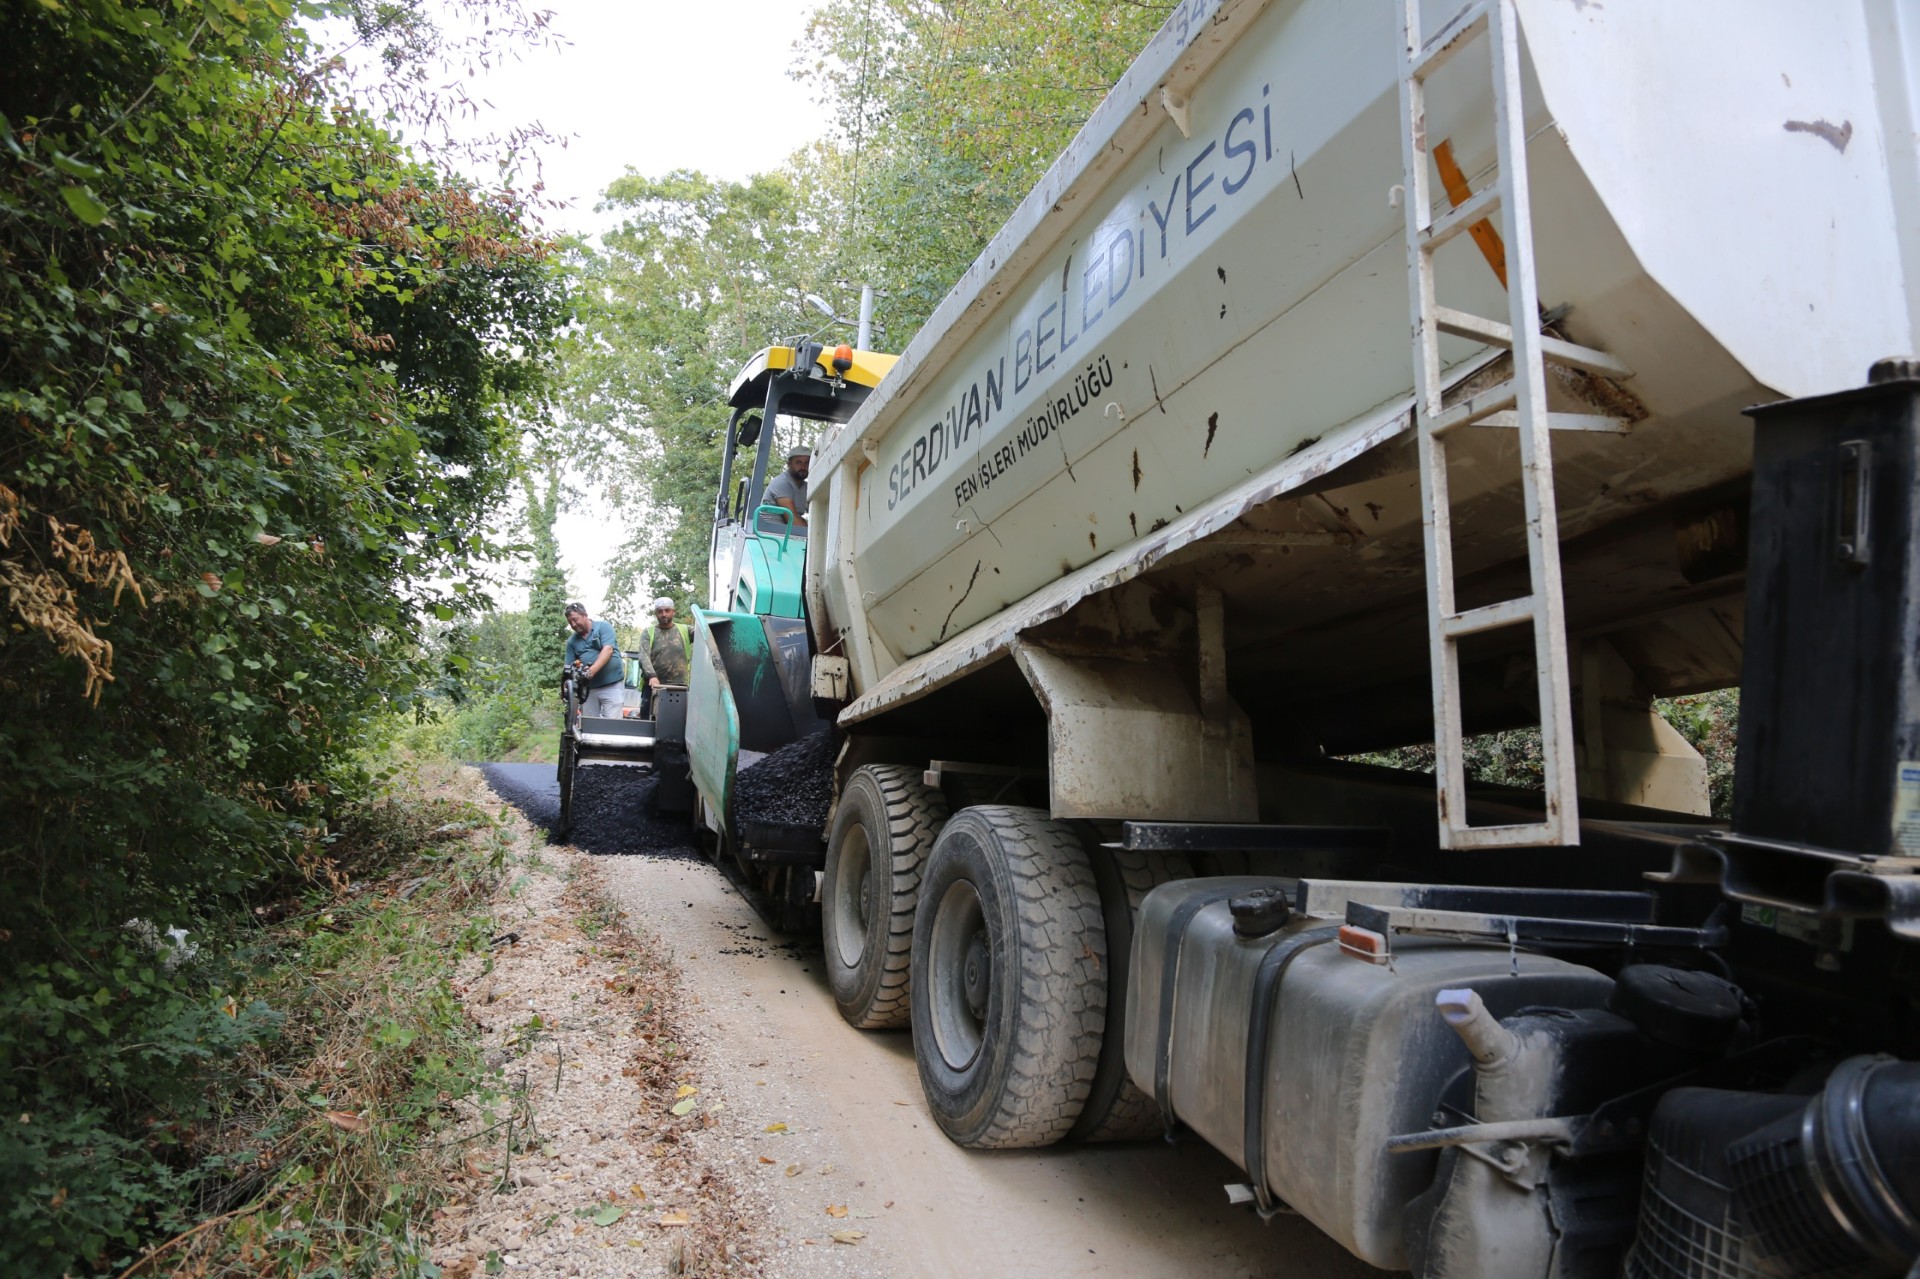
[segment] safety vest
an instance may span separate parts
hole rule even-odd
[[[658,639],[658,629],[656,625],[646,627],[642,634],[642,651],[646,653],[649,662],[655,665],[655,676],[662,679],[664,683],[677,683],[684,679],[690,679],[692,656],[692,640],[690,627],[684,623],[674,623],[675,628],[679,633],[683,643],[683,652],[687,665],[687,673],[679,679],[675,679],[660,675],[653,651]]]
[[[687,655],[691,661],[692,638],[690,625],[685,623],[674,623],[673,625],[681,634]],[[651,649],[657,634],[657,625],[648,625],[642,632],[642,647],[651,657]]]

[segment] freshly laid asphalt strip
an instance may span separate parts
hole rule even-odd
[[[576,775],[573,799],[573,829],[569,843],[593,854],[641,854],[696,857],[691,825],[685,815],[659,815],[651,811],[650,802],[656,779],[649,770],[617,766],[585,766]],[[559,786],[554,764],[484,764],[482,770],[494,792],[552,835],[559,821]]]
[[[737,822],[761,821],[823,827],[833,798],[833,768],[837,747],[832,730],[824,728],[764,756],[737,774],[733,798]]]
[[[487,763],[477,765],[493,791],[501,798],[520,810],[529,821],[551,832],[559,818],[559,791],[556,767],[551,764],[517,764]]]

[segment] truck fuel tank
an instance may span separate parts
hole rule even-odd
[[[1414,937],[1396,937],[1390,962],[1376,962],[1341,948],[1338,919],[1295,914],[1263,936],[1241,936],[1228,902],[1257,888],[1289,891],[1294,881],[1252,877],[1181,880],[1155,889],[1141,903],[1131,960],[1124,1052],[1129,1075],[1178,1119],[1246,1169],[1254,1180],[1370,1264],[1393,1270],[1408,1266],[1401,1221],[1408,1204],[1434,1181],[1434,1152],[1389,1154],[1388,1137],[1429,1128],[1449,1081],[1472,1065],[1462,1041],[1434,1011],[1440,990],[1471,987],[1497,1019],[1526,1007],[1605,1008],[1614,982],[1598,971],[1550,957],[1481,943]]]

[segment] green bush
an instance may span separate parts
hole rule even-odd
[[[521,687],[503,687],[456,704],[439,704],[431,709],[433,718],[407,731],[401,738],[405,748],[420,758],[458,762],[484,762],[504,759],[518,751],[535,731],[535,694]]]
[[[1707,766],[1711,816],[1723,819],[1731,818],[1735,758],[1738,730],[1739,689],[1735,688],[1676,698],[1654,699],[1654,709],[1701,754]],[[1544,761],[1539,730],[1531,727],[1470,736],[1464,742],[1464,768],[1468,780],[1476,783],[1538,789],[1544,785]],[[1350,757],[1358,762],[1431,774],[1436,764],[1432,745],[1420,744]]]
[[[170,963],[182,953],[137,924],[118,930],[92,929],[68,938],[72,959],[21,965],[0,992],[0,1120],[0,1273],[60,1275],[69,1259],[117,1259],[155,1234],[172,1234],[185,1226],[196,1204],[192,1191],[206,1169],[190,1149],[197,1126],[212,1117],[205,1091],[210,1071],[273,1035],[281,1018],[256,1001],[242,1003],[226,992],[236,979],[230,967],[207,959]]]
[[[197,1144],[207,1170],[198,1187],[203,1219],[218,1222],[161,1256],[184,1272],[225,1273],[236,1257],[253,1257],[255,1273],[431,1279],[424,1224],[467,1149],[451,1127],[464,1112],[454,1103],[470,1097],[480,1104],[482,1128],[504,1095],[501,1080],[480,1058],[471,1021],[450,983],[462,957],[485,952],[495,927],[486,902],[506,869],[507,837],[487,815],[462,803],[383,800],[358,806],[313,871],[314,882],[253,944],[249,993],[286,1013],[273,1039],[251,1046],[219,1072],[218,1116],[203,1126]]]
[[[218,1064],[256,1046],[271,1019],[226,1000],[260,892],[314,858],[374,777],[363,743],[437,678],[422,628],[485,605],[467,584],[471,564],[501,556],[486,536],[515,484],[518,422],[539,399],[563,299],[546,243],[528,227],[521,201],[425,163],[347,98],[303,26],[329,16],[405,20],[408,4],[44,1],[8,5],[0,48],[0,684],[0,1047],[0,1274],[55,1275],[124,1265],[130,1246],[178,1223],[207,1171],[183,1153],[209,1113],[197,1102]],[[192,930],[202,958],[171,970],[122,927],[131,918]]]
[[[428,698],[415,708],[411,721],[397,734],[396,745],[417,759],[456,762],[494,761],[517,758],[557,737],[559,702],[556,682],[537,682],[528,672],[534,664],[529,646],[529,614],[499,611],[450,628],[430,645],[444,673]],[[542,681],[552,681],[560,666],[561,640],[550,639]],[[549,748],[542,757],[553,757]]]
[[[1738,688],[1733,688],[1676,698],[1656,700],[1656,709],[1703,757],[1707,763],[1710,804],[1713,817],[1731,819],[1740,696]]]

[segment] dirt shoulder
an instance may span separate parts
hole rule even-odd
[[[628,929],[607,902],[594,859],[568,848],[550,847],[517,811],[504,817],[516,843],[495,907],[500,935],[488,956],[463,964],[455,989],[481,1030],[487,1062],[501,1072],[505,1093],[471,1107],[486,1135],[468,1143],[464,1199],[435,1212],[432,1254],[450,1279],[516,1269],[552,1276],[759,1275],[761,1224],[740,1194],[733,1173],[713,1157],[701,1135],[720,1126],[726,1108],[702,1084],[704,1066],[691,1031],[702,1015],[699,996],[687,990],[671,952],[656,939]],[[503,807],[474,770],[463,770],[457,785],[494,810]]]

